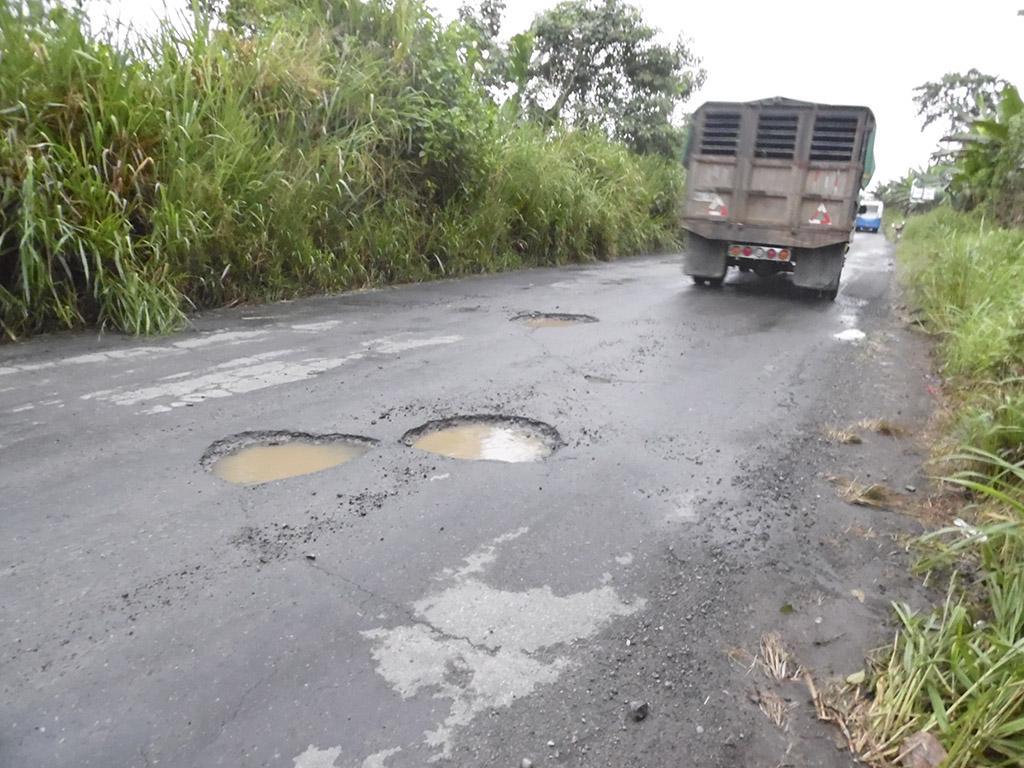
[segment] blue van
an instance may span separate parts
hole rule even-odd
[[[884,205],[881,201],[873,200],[865,200],[860,204],[855,222],[855,228],[859,231],[870,231],[876,233],[880,231],[884,209]]]

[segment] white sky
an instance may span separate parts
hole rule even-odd
[[[803,100],[870,106],[879,124],[876,143],[877,181],[901,176],[909,167],[926,164],[941,132],[933,129],[923,135],[912,101],[912,87],[950,72],[975,68],[1024,86],[1024,17],[1016,15],[1024,0],[896,0],[855,3],[848,0],[706,0],[689,4],[651,0],[631,0],[641,8],[647,21],[672,38],[681,34],[690,40],[708,72],[707,83],[687,107],[696,108],[704,100],[747,100],[779,95]],[[109,4],[120,17],[143,29],[164,9],[164,0],[89,0],[91,5]],[[555,4],[555,0],[509,0],[503,34],[510,35],[526,29],[537,12]],[[463,0],[427,0],[444,19],[453,19]],[[182,8],[183,0],[168,0],[170,8]]]

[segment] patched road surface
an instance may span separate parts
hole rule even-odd
[[[675,255],[516,273],[206,313],[190,331],[160,340],[69,333],[0,348],[0,503],[3,521],[0,766],[85,768],[161,767],[400,768],[407,766],[848,766],[854,763],[829,725],[818,724],[803,681],[773,679],[754,661],[763,638],[775,633],[797,667],[823,682],[861,670],[865,651],[891,640],[890,600],[922,601],[907,571],[903,535],[919,529],[909,516],[846,504],[837,497],[835,477],[925,490],[918,438],[931,409],[925,344],[897,317],[891,249],[880,236],[858,235],[837,303],[805,298],[786,280],[734,274],[720,291],[689,284]],[[833,445],[824,432],[868,418],[891,418],[909,431],[901,438],[865,433],[862,445]],[[783,721],[766,716],[766,701],[782,702]]]

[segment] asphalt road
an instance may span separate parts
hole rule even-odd
[[[861,446],[830,445],[822,429],[868,417],[897,418],[915,434],[929,416],[927,350],[894,313],[892,252],[881,236],[858,235],[836,304],[804,298],[786,280],[733,274],[722,290],[691,286],[674,255],[491,276],[207,313],[187,332],[163,340],[67,333],[0,348],[0,505],[3,509],[0,766],[371,768],[438,765],[763,766],[851,766],[829,727],[816,723],[803,683],[772,680],[749,662],[769,631],[820,681],[861,669],[864,652],[891,639],[890,599],[919,599],[898,537],[916,524],[893,512],[849,506],[837,498],[829,474],[924,488],[917,442],[867,434]],[[367,455],[331,470],[252,487],[228,485],[199,462],[211,443],[251,429],[356,434],[381,441]],[[399,442],[405,432],[435,418],[484,413],[528,417],[556,427],[564,445],[537,463],[469,462],[429,455]],[[587,313],[600,322],[533,329],[509,318],[526,311]],[[786,724],[774,725],[758,707],[775,692],[785,704]],[[642,722],[630,717],[628,701],[650,704]]]

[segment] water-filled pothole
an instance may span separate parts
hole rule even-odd
[[[364,454],[378,442],[370,438],[341,434],[316,435],[284,431],[261,431],[241,433],[216,442],[206,451],[201,460],[202,466],[225,481],[241,485],[254,485],[314,473],[343,464]]]
[[[457,459],[496,461],[514,463],[541,461],[548,457],[562,442],[556,429],[545,423],[522,418],[497,415],[475,415],[432,421],[406,433],[402,439],[405,444],[429,452]]]
[[[590,315],[580,314],[527,312],[515,315],[511,320],[522,322],[532,328],[551,328],[598,322],[597,318]]]

